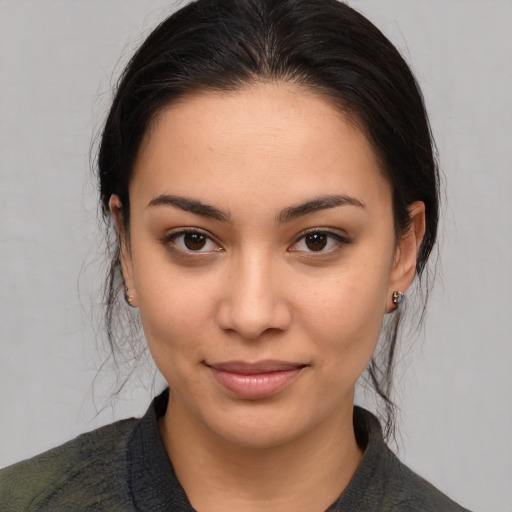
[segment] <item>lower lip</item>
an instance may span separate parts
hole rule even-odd
[[[287,386],[293,380],[298,376],[302,368],[270,372],[259,374],[243,374],[220,370],[210,367],[213,375],[218,382],[225,388],[239,398],[254,400],[269,397],[276,394]]]

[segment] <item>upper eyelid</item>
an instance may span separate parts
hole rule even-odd
[[[294,244],[309,234],[321,233],[329,236],[330,235],[335,238],[344,240],[348,242],[350,237],[346,234],[345,234],[336,228],[319,227],[317,228],[312,228],[306,229],[297,234],[294,239]]]
[[[165,234],[161,239],[161,243],[165,245],[173,241],[173,239],[177,238],[180,236],[185,235],[190,233],[199,234],[204,236],[222,249],[222,245],[220,243],[216,238],[206,231],[199,228],[193,227],[180,227],[170,231]],[[184,251],[181,249],[176,249],[184,253],[194,253],[199,254],[203,252],[214,252],[212,251]]]
[[[169,230],[164,236],[163,239],[169,239],[173,237],[176,237],[183,234],[194,233],[200,234],[216,242],[216,238],[207,231],[200,228],[192,227],[180,227],[173,230]]]
[[[337,247],[324,251],[317,251],[319,252],[312,251],[294,250],[293,247],[303,240],[307,235],[312,234],[319,233],[325,235],[334,240],[337,244],[342,245],[347,245],[351,243],[351,241],[348,236],[340,234],[334,231],[333,232],[333,228],[328,229],[326,228],[313,228],[304,231],[298,235],[296,237],[287,250],[289,252],[303,252],[309,255],[310,253],[316,257],[320,257],[323,255],[331,254],[341,247]]]

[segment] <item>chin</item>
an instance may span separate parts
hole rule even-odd
[[[281,401],[263,400],[259,401],[247,401],[229,410],[225,410],[220,414],[213,414],[209,417],[203,417],[204,423],[211,432],[231,445],[246,449],[269,449],[281,447],[303,437],[309,432],[314,431],[320,423],[319,416],[305,415],[303,404],[292,404],[288,407]]]
[[[215,433],[226,442],[239,448],[251,450],[260,450],[275,449],[291,443],[292,442],[303,435],[302,429],[295,427],[292,431],[290,428],[290,421],[285,424],[269,421],[264,421],[260,423],[253,421],[248,421],[238,423],[232,422],[228,425],[224,424]]]

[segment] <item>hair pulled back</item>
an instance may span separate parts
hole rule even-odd
[[[101,203],[104,218],[112,231],[109,201],[112,194],[118,195],[122,203],[123,223],[128,227],[130,213],[128,187],[138,149],[151,121],[163,107],[187,95],[205,90],[234,91],[259,81],[275,81],[292,83],[324,95],[358,124],[368,137],[380,159],[383,170],[392,187],[395,230],[398,239],[410,221],[408,208],[415,201],[424,201],[426,209],[426,230],[417,261],[417,278],[421,276],[436,239],[438,219],[439,180],[433,142],[421,92],[408,66],[390,41],[367,19],[344,3],[333,0],[197,0],[186,5],[155,28],[129,62],[122,75],[102,134],[98,158]],[[368,368],[370,381],[387,408],[386,433],[393,433],[394,407],[390,398],[393,363],[401,311],[393,312],[393,322],[382,343],[385,356],[382,360],[373,359]],[[115,325],[123,283],[120,272],[119,247],[115,240],[105,294],[107,335],[113,349],[117,346]]]

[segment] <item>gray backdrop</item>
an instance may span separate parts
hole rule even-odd
[[[92,381],[105,354],[99,347],[102,338],[97,333],[102,300],[97,291],[102,263],[96,208],[95,183],[90,171],[89,149],[109,104],[111,82],[143,36],[174,6],[164,0],[0,0],[0,463],[1,467],[39,452],[111,420],[142,413],[152,393],[163,385],[159,380],[143,387],[141,374],[111,407],[102,408],[110,394],[112,369],[108,364],[98,376],[93,394]],[[432,296],[425,331],[418,340],[411,340],[399,371],[400,455],[404,461],[466,507],[489,512],[512,511],[512,342],[512,272],[511,268],[512,238],[512,0],[355,0],[350,3],[369,17],[397,44],[415,70],[426,97],[446,179],[446,203],[441,244],[442,275]]]

